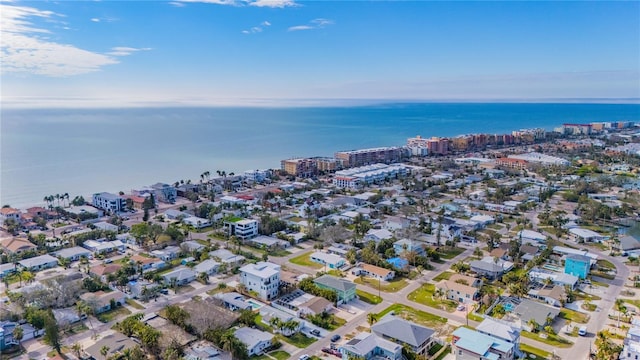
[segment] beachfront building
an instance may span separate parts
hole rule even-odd
[[[333,180],[333,184],[338,187],[343,188],[357,189],[363,186],[384,182],[387,179],[392,179],[405,176],[410,172],[410,168],[401,164],[392,164],[390,165],[379,163],[359,167],[337,171]]]
[[[378,163],[389,163],[398,162],[403,158],[405,151],[400,147],[381,147],[377,148],[374,148],[336,152],[335,154],[335,158],[343,161],[343,165],[348,168]]]
[[[346,263],[345,259],[338,255],[321,252],[315,252],[310,255],[310,259],[314,262],[318,263],[330,269],[339,269],[343,267]]]
[[[262,300],[271,300],[277,297],[278,295],[280,283],[280,265],[269,262],[264,262],[262,261],[255,264],[248,264],[240,268],[240,282],[245,286],[248,291],[254,291]]]
[[[0,225],[4,225],[4,222],[8,220],[13,220],[17,222],[19,224],[21,221],[21,214],[20,210],[14,208],[8,207],[2,207],[4,208],[0,208]]]
[[[92,205],[107,212],[119,212],[123,211],[126,207],[126,199],[118,195],[106,192],[92,194]]]
[[[591,258],[587,257],[588,256],[574,254],[566,256],[565,261],[564,273],[572,275],[577,277],[581,279],[585,279],[588,276],[591,265]]]
[[[173,186],[168,184],[162,183],[157,183],[151,186],[152,190],[156,201],[172,204],[176,202],[177,196],[177,189]]]
[[[356,286],[354,283],[344,279],[339,278],[329,275],[324,275],[317,278],[313,281],[319,288],[331,290],[336,292],[338,297],[337,304],[338,305],[349,302],[356,298]]]
[[[489,359],[512,360],[515,358],[515,345],[496,337],[463,327],[460,327],[452,333],[452,344],[453,352],[456,360],[482,360]]]
[[[305,178],[309,178],[317,175],[318,173],[317,163],[314,159],[308,158],[297,158],[293,159],[281,160],[281,168],[286,174],[291,175],[298,177]]]
[[[255,170],[248,170],[243,173],[243,176],[244,174],[246,180],[253,183],[263,183],[266,179],[270,177],[271,171],[269,170],[261,170],[257,169]]]

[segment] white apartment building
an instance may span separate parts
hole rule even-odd
[[[280,281],[280,265],[269,262],[257,262],[259,263],[244,265],[240,270],[240,281],[245,286],[248,291],[255,291],[262,300],[272,300],[278,296]]]
[[[105,192],[93,194],[92,201],[93,206],[104,210],[108,212],[119,212],[124,210],[126,206],[126,202],[125,198],[115,194]]]
[[[229,226],[229,234],[234,235],[239,238],[243,240],[252,238],[258,236],[258,223],[256,220],[248,219],[245,219],[234,222],[230,222],[226,224]]]

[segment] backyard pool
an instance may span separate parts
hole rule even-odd
[[[255,310],[260,308],[264,306],[263,304],[256,302],[252,300],[247,300],[246,302],[250,304],[252,308],[253,309]]]
[[[507,302],[503,304],[503,306],[504,310],[508,312],[513,312],[513,311],[516,306],[516,305],[510,302]]]

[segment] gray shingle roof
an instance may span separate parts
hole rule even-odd
[[[435,330],[405,320],[389,314],[381,319],[371,327],[372,332],[377,335],[390,337],[413,346],[420,346],[434,334]]]

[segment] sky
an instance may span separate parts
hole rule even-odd
[[[271,105],[338,104],[351,101],[438,101],[563,100],[640,99],[640,1],[490,1],[312,1],[278,0],[77,1],[0,1],[1,90],[3,107],[106,107],[188,105]]]

